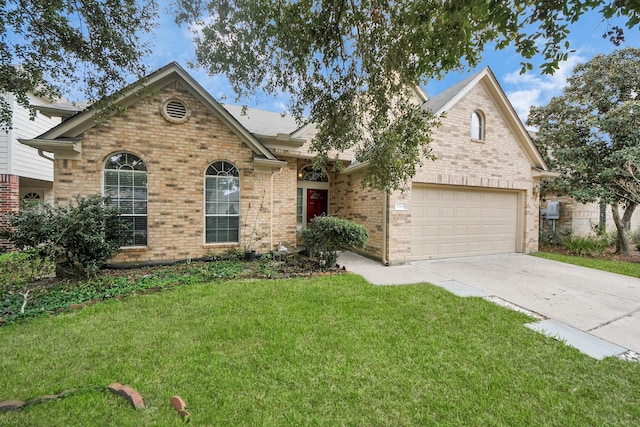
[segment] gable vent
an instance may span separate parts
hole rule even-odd
[[[189,118],[189,109],[185,102],[181,100],[177,99],[171,99],[164,103],[162,110],[163,115],[168,121],[176,123],[182,123],[186,122]]]

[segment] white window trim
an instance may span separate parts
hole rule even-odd
[[[482,110],[473,110],[471,117],[471,140],[474,141],[481,141],[479,142],[485,141],[486,135],[486,116]],[[474,123],[476,117],[478,118],[479,122],[477,127]],[[480,136],[477,139],[474,135],[477,130]]]
[[[239,246],[241,242],[242,232],[242,192],[240,170],[235,163],[225,160],[214,160],[216,161],[209,162],[206,167],[203,176],[203,234],[202,238],[203,246],[210,247]],[[206,183],[206,177],[212,177],[212,175],[206,175],[207,169],[213,164],[222,161],[228,163],[234,166],[238,172],[238,176],[237,177],[239,185],[238,195],[239,201],[239,208],[238,219],[239,223],[238,236],[238,241],[234,242],[206,242],[207,236],[206,237],[207,229],[206,220],[208,216],[206,210],[206,202],[207,204],[206,192],[207,188]]]
[[[104,200],[105,196],[105,180],[106,164],[109,158],[117,154],[125,153],[133,155],[137,157],[143,161],[147,170],[144,171],[147,176],[147,212],[145,215],[137,214],[131,214],[126,216],[136,216],[140,217],[143,216],[147,218],[147,228],[146,230],[147,236],[145,245],[132,245],[122,246],[118,249],[125,250],[137,250],[144,249],[148,248],[149,240],[149,201],[148,197],[149,193],[149,172],[147,166],[147,162],[143,160],[143,158],[137,154],[129,151],[117,151],[107,155],[104,159],[102,164],[101,175],[101,194]],[[108,169],[111,170],[116,170],[114,169]]]

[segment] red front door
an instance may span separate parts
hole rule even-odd
[[[327,202],[328,190],[323,190],[307,189],[307,223],[309,222],[316,216],[327,215]]]

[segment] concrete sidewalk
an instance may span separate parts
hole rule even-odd
[[[512,254],[422,261],[400,266],[386,267],[379,263],[346,251],[338,258],[338,263],[349,271],[360,275],[374,285],[397,285],[427,282],[444,288],[460,296],[471,296],[486,297],[491,300],[502,300],[541,315],[542,321],[526,325],[532,329],[563,340],[587,354],[598,359],[625,353],[629,350],[640,354],[640,279],[557,262],[522,254]]]

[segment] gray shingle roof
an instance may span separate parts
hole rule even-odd
[[[468,77],[462,81],[454,85],[437,95],[431,98],[423,104],[423,108],[433,111],[435,113],[439,112],[443,107],[459,93],[472,81],[480,74],[486,70],[484,68]]]
[[[255,135],[260,135],[275,136],[280,133],[290,134],[300,127],[293,116],[289,115],[252,108],[247,108],[245,114],[242,113],[242,106],[223,104],[223,107],[241,124],[248,130]]]

